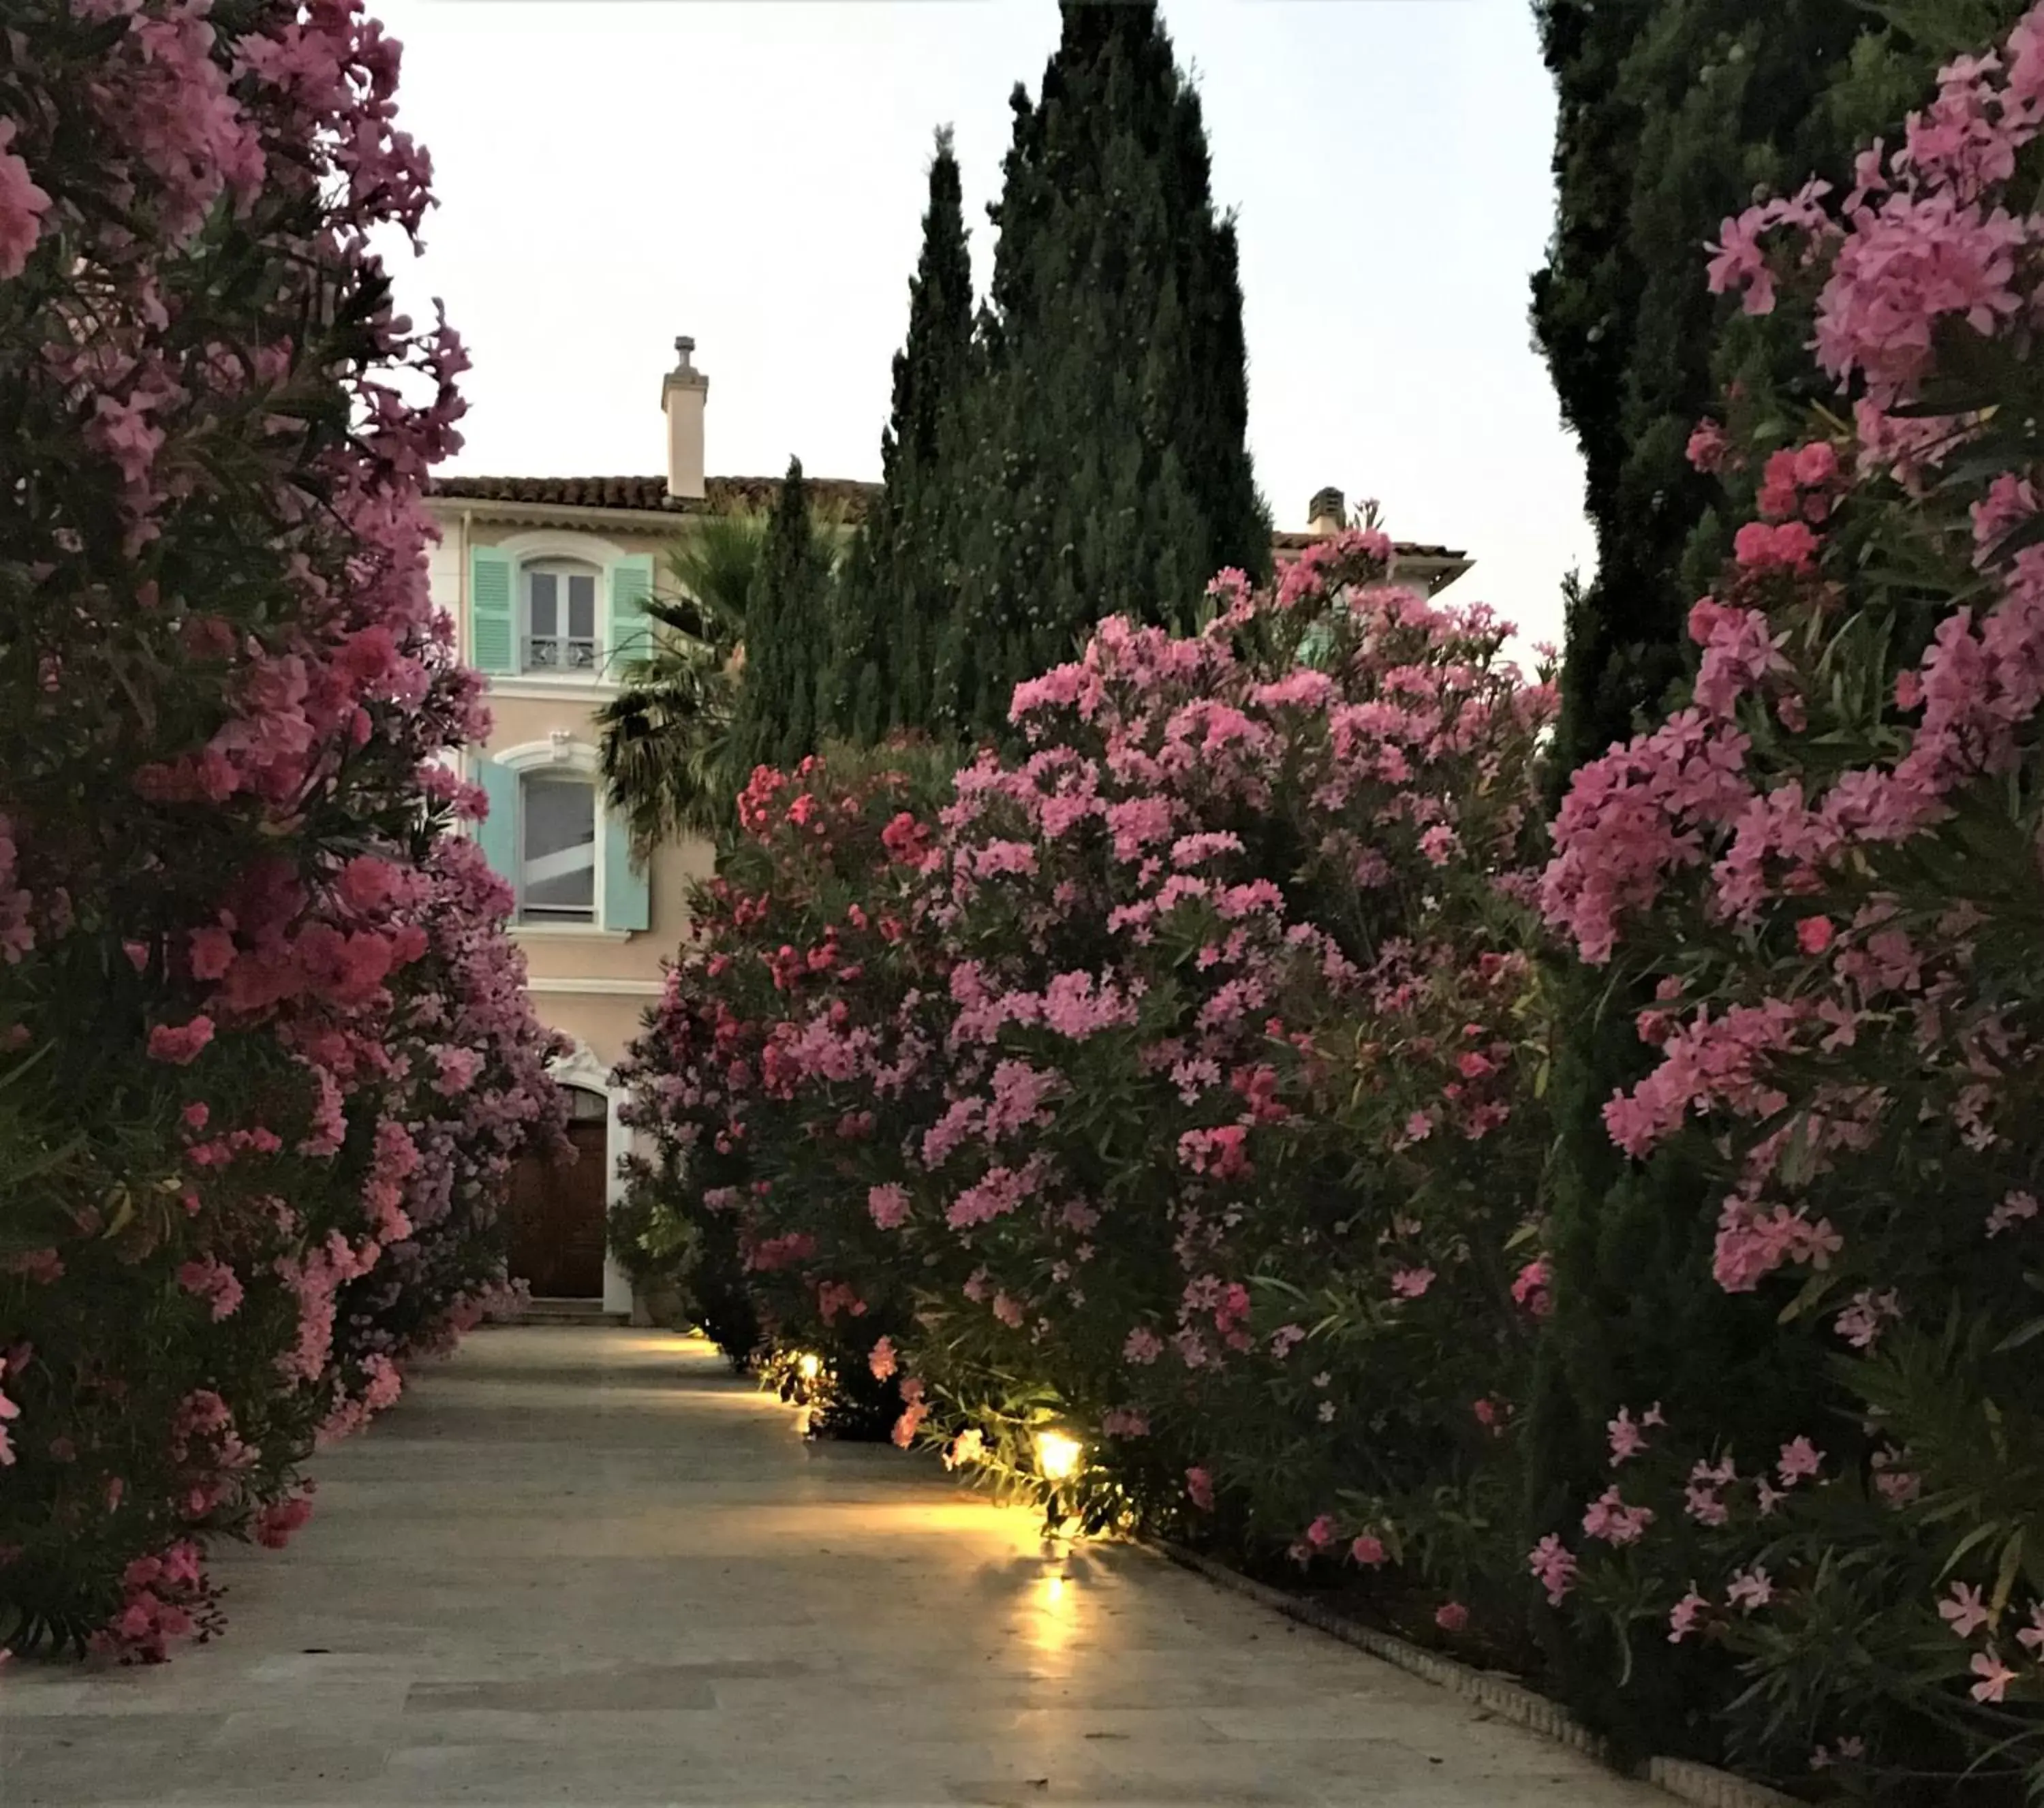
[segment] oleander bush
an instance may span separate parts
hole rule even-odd
[[[2044,1382],[2036,1362],[2044,1311],[2038,1204],[2044,1014],[2040,834],[2044,829],[2044,521],[2037,489],[2044,390],[2033,343],[2044,278],[2044,217],[2033,209],[2044,167],[2044,13],[2032,12],[2000,52],[1954,63],[1896,148],[1868,150],[1847,195],[1812,186],[1729,221],[1710,278],[1759,317],[1781,310],[1803,327],[1839,399],[1812,420],[1785,420],[1765,393],[1735,397],[1730,428],[1705,422],[1690,451],[1749,510],[1724,573],[1689,622],[1701,655],[1688,708],[1577,773],[1558,820],[1546,909],[1586,962],[1658,988],[1635,1026],[1650,1069],[1604,1108],[1612,1139],[1632,1157],[1675,1146],[1716,1179],[1714,1222],[1697,1226],[1696,1284],[1747,1299],[1765,1386],[1690,1392],[1687,1411],[1613,1399],[1608,1487],[1542,1546],[1552,1596],[1604,1630],[1612,1667],[1679,1668],[1742,1764],[1786,1776],[1814,1764],[1847,1791],[1988,1802],[2044,1786]]]
[[[1442,610],[1383,582],[1389,541],[1359,532],[1314,551],[1271,593],[1224,579],[1198,636],[1105,623],[1083,659],[1017,691],[1014,716],[1032,750],[1012,762],[986,753],[940,788],[822,758],[788,776],[762,769],[740,802],[744,833],[702,900],[700,942],[676,972],[636,1056],[639,1117],[658,1130],[672,1192],[700,1251],[720,1237],[741,1268],[765,1347],[821,1357],[840,1382],[870,1377],[903,1389],[897,1441],[941,1434],[949,1454],[1097,1527],[1136,1516],[1203,1530],[1208,1514],[1279,1549],[1397,1552],[1459,1587],[1487,1531],[1503,1538],[1493,1453],[1507,1440],[1539,1306],[1540,1110],[1529,1079],[1546,1036],[1528,946],[1541,839],[1535,743],[1551,701],[1500,658],[1505,630],[1481,611]],[[1043,1477],[1036,1441],[1045,1432],[1078,1438],[1088,1457],[1071,1475]],[[728,1266],[703,1316],[724,1338]]]
[[[407,1357],[446,1345],[503,1280],[495,1219],[509,1162],[528,1138],[558,1134],[559,1107],[501,922],[509,896],[453,825],[481,805],[444,757],[482,728],[478,688],[428,600],[424,472],[457,441],[459,343],[394,313],[378,242],[415,234],[428,202],[427,159],[393,124],[397,51],[353,0],[19,0],[0,42],[0,1647],[86,1646],[148,1659],[215,1621],[203,1552],[222,1535],[281,1544],[309,1511],[306,1456],[396,1397]]]
[[[2044,309],[2044,8],[1995,52],[1955,63],[1896,148],[1870,147],[1846,195],[1815,185],[1728,221],[1708,277],[1754,321],[1806,338],[1836,397],[1812,416],[1749,386],[1691,443],[1736,529],[1724,571],[1689,619],[1696,661],[1684,707],[1575,773],[1550,831],[1537,808],[1550,691],[1510,669],[1496,623],[1385,585],[1385,543],[1365,532],[1317,548],[1266,593],[1224,574],[1197,634],[1103,622],[1083,656],[1016,691],[1016,756],[985,753],[942,781],[822,761],[756,775],[701,929],[633,1056],[638,1113],[662,1151],[641,1176],[637,1235],[690,1250],[743,1352],[770,1376],[872,1377],[899,1392],[894,1436],[1082,1526],[1167,1530],[1237,1557],[1396,1576],[1449,1636],[1520,1652],[1540,1631],[1588,1712],[1634,1748],[1721,1759],[1812,1798],[2011,1804],[2044,1791],[2043,1342],[2044,881],[2044,386],[2033,344]],[[1625,1158],[1676,1156],[1715,1187],[1654,1284],[1724,1304],[1741,1360],[1677,1349],[1665,1399],[1609,1398],[1596,1484],[1557,1518],[1550,1475],[1523,1449],[1534,1395],[1604,1311],[1548,1263],[1548,1053],[1561,1035],[1636,1035],[1648,1069],[1604,1114]],[[1554,1022],[1554,974],[1569,960],[1653,1007],[1614,1027]]]

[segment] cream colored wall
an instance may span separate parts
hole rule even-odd
[[[540,931],[510,930],[526,954],[535,1010],[544,1023],[582,1038],[606,1065],[615,1063],[636,1031],[640,1012],[657,996],[663,960],[676,954],[690,927],[686,897],[691,883],[714,872],[713,850],[709,842],[691,838],[657,848],[649,868],[649,927],[626,935],[549,927]],[[616,691],[614,684],[556,688],[512,679],[507,688],[535,693],[505,695],[504,682],[493,684],[489,698],[494,724],[483,750],[493,752],[546,740],[558,731],[587,747],[597,745],[596,712]],[[434,601],[455,616],[463,656],[469,647],[466,574],[468,548],[513,542],[542,530],[522,524],[465,522],[459,504],[436,508],[444,536],[432,556],[430,574]],[[617,532],[605,524],[578,527],[564,520],[562,529],[602,541],[613,556],[649,553],[655,559],[656,591],[667,590],[664,555],[672,541],[663,536]],[[579,981],[599,988],[586,994],[567,989]]]
[[[533,1011],[544,1026],[575,1038],[607,1069],[615,1068],[640,1031],[643,1011],[656,1000],[637,996],[592,996],[542,992],[532,996]]]
[[[686,895],[690,883],[713,872],[713,848],[705,841],[693,839],[664,844],[655,851],[649,868],[649,927],[623,937],[594,932],[524,933],[513,925],[513,935],[525,950],[530,973],[534,978],[589,977],[658,981],[661,958],[673,955],[689,929]],[[594,703],[583,698],[492,697],[494,725],[486,747],[494,751],[545,739],[558,729],[587,744],[595,744]]]

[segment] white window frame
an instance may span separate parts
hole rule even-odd
[[[498,543],[498,549],[513,562],[513,621],[515,673],[492,676],[488,685],[490,693],[498,697],[532,699],[558,698],[564,695],[605,700],[620,691],[617,673],[611,668],[607,646],[613,570],[627,555],[623,547],[596,535],[559,529],[540,529],[515,535]],[[528,667],[524,658],[529,614],[528,566],[556,560],[570,560],[594,566],[597,573],[597,663],[592,670],[580,671]]]
[[[597,783],[587,774],[549,766],[517,773],[518,804],[516,822],[517,919],[522,927],[594,928],[601,924],[601,878],[605,849],[601,799]],[[526,843],[529,817],[527,804],[528,785],[535,780],[572,783],[588,791],[590,800],[591,839],[590,901],[586,916],[567,914],[559,907],[539,907],[555,912],[546,916],[529,916],[525,892],[525,877],[529,859]]]
[[[488,758],[517,777],[519,820],[513,839],[514,860],[522,876],[524,838],[524,778],[528,773],[585,777],[594,786],[595,860],[593,918],[589,921],[523,920],[522,879],[513,883],[519,893],[518,904],[509,927],[515,939],[552,939],[625,942],[633,931],[605,927],[609,907],[605,881],[609,812],[601,781],[598,750],[561,730],[543,740],[489,751]]]
[[[602,670],[606,654],[604,631],[607,612],[605,567],[584,558],[555,554],[522,559],[518,565],[518,625],[517,662],[521,675],[587,684]],[[574,647],[576,638],[569,633],[568,579],[586,576],[590,582],[592,601],[589,662],[586,666],[567,662],[562,656]],[[541,574],[556,578],[556,633],[546,638],[557,651],[555,663],[535,662],[532,651],[540,638],[534,631],[533,578]]]

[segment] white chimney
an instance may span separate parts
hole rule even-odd
[[[1343,493],[1337,488],[1327,486],[1316,493],[1308,505],[1308,531],[1316,535],[1330,536],[1345,529],[1347,525]]]
[[[694,340],[684,335],[674,341],[679,363],[663,381],[663,405],[667,424],[667,493],[671,497],[701,499],[705,495],[705,416],[709,378],[691,363]]]

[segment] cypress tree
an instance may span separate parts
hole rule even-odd
[[[814,750],[818,739],[816,703],[828,616],[830,570],[824,545],[816,533],[800,459],[792,458],[769,519],[764,551],[747,604],[744,632],[744,658],[734,711],[732,769],[742,782],[758,765],[790,766]]]
[[[1719,304],[1704,289],[1705,245],[1762,190],[1792,190],[1812,174],[1849,186],[1853,155],[1873,135],[1896,133],[1907,110],[1928,98],[1937,67],[1949,55],[1991,41],[2021,13],[2020,0],[1919,0],[1877,8],[1845,0],[1535,0],[1544,56],[1558,86],[1557,225],[1546,266],[1533,278],[1533,321],[1562,405],[1585,457],[1587,509],[1597,537],[1598,572],[1569,624],[1558,745],[1562,773],[1631,733],[1636,716],[1655,714],[1683,672],[1684,622],[1696,593],[1685,578],[1685,550],[1712,501],[1712,486],[1686,463],[1686,440],[1727,373],[1713,360]],[[1777,337],[1777,376],[1809,378],[1803,347]]]
[[[1563,409],[1581,444],[1600,567],[1594,584],[1570,589],[1555,779],[1666,710],[1685,683],[1687,608],[1715,577],[1725,544],[1719,488],[1686,463],[1688,435],[1733,377],[1778,402],[1788,432],[1815,389],[1804,319],[1739,320],[1727,332],[1704,283],[1705,245],[1762,190],[1792,190],[1813,173],[1849,185],[1854,153],[1876,135],[1892,139],[1948,55],[1988,43],[2022,11],[2021,0],[1930,0],[1875,10],[1841,0],[1539,0],[1543,47],[1558,89],[1557,228],[1547,266],[1534,279],[1534,320]],[[1531,1416],[1529,1526],[1568,1529],[1608,1477],[1603,1426],[1617,1406],[1658,1403],[1687,1441],[1707,1443],[1725,1401],[1737,1401],[1746,1426],[1778,1424],[1784,1438],[1810,1421],[1810,1402],[1790,1396],[1784,1376],[1817,1372],[1817,1357],[1784,1361],[1785,1342],[1812,1334],[1782,1326],[1758,1300],[1723,1295],[1709,1273],[1716,1193],[1678,1146],[1635,1164],[1612,1145],[1600,1114],[1612,1092],[1636,1084],[1650,1063],[1633,1026],[1653,977],[1570,968],[1557,976],[1564,1034],[1553,1081],[1558,1134],[1552,1189],[1556,1314]],[[1710,1752],[1712,1731],[1695,1717],[1696,1671],[1715,1655],[1654,1637],[1568,1639],[1551,1618],[1552,1656],[1573,1703],[1631,1750]]]
[[[1201,103],[1178,71],[1155,5],[1064,2],[1061,37],[1035,103],[1018,84],[1001,200],[989,211],[1000,230],[990,303],[978,326],[982,370],[969,409],[968,509],[960,527],[958,604],[938,657],[939,683],[963,727],[997,727],[1014,681],[1072,655],[1098,618],[1112,612],[1178,626],[1192,622],[1210,576],[1228,565],[1266,574],[1270,533],[1245,443],[1248,393],[1234,223],[1215,211]]]
[[[955,578],[959,420],[973,367],[974,294],[959,169],[948,126],[936,133],[920,259],[910,282],[907,340],[893,359],[891,416],[882,440],[882,489],[859,527],[842,585],[829,682],[827,727],[841,738],[870,745],[888,729],[927,729],[936,712],[932,684],[936,643],[951,613]]]

